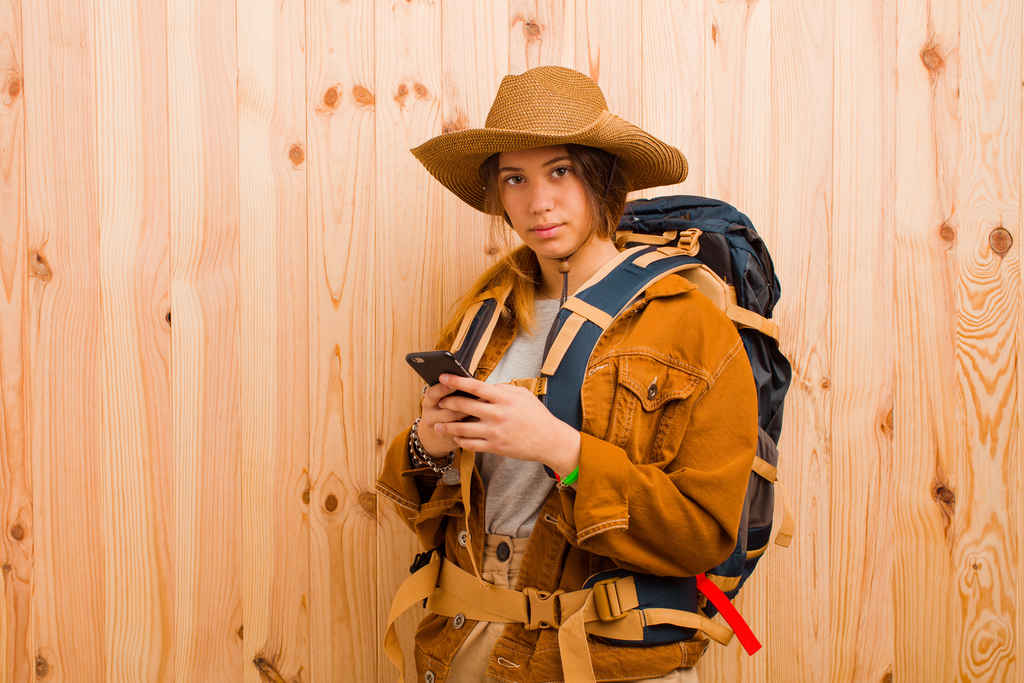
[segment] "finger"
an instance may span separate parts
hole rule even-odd
[[[424,393],[429,405],[434,406],[444,397],[456,390],[455,388],[446,386],[441,382],[428,386]]]
[[[491,404],[474,399],[458,396],[448,396],[439,401],[438,407],[444,410],[458,411],[464,415],[472,415],[478,417],[490,417],[494,415],[494,409]]]
[[[466,377],[445,373],[440,376],[440,381],[446,385],[458,390],[462,390],[475,395],[481,399],[490,402],[495,402],[500,395],[499,391],[495,391],[495,385],[478,380],[474,378]]]
[[[446,423],[438,423],[435,427],[438,433],[453,438],[486,440],[487,428],[478,422],[450,422]]]

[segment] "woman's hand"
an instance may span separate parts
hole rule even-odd
[[[487,452],[522,460],[542,462],[563,477],[578,465],[580,442],[579,432],[553,415],[534,393],[523,387],[510,384],[489,384],[476,379],[447,374],[440,376],[440,385],[474,394],[481,400],[457,396],[445,396],[438,403],[438,407],[454,411],[458,414],[475,416],[480,420],[475,422],[436,422],[437,433],[450,438],[459,447],[477,452]]]
[[[438,407],[438,402],[456,390],[439,382],[427,388],[423,394],[421,402],[421,419],[417,431],[421,444],[428,455],[438,459],[457,449],[458,445],[452,438],[434,429],[434,424],[442,424],[458,420],[466,416],[466,414]]]

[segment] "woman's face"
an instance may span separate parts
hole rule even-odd
[[[550,146],[510,152],[502,152],[499,156],[498,182],[501,200],[517,234],[539,257],[558,258],[573,252],[590,232],[591,220],[584,184],[576,170],[565,146]]]

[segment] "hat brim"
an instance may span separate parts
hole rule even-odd
[[[688,165],[685,156],[677,149],[618,116],[605,112],[588,127],[563,136],[526,133],[522,131],[488,128],[478,128],[455,131],[437,136],[410,150],[430,174],[466,203],[484,213],[485,192],[478,174],[479,166],[493,153],[572,143],[602,148],[617,155],[628,179],[630,191],[682,182],[688,174]]]

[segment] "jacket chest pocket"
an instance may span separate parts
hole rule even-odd
[[[689,422],[689,418],[702,381],[698,374],[679,368],[648,354],[627,354],[617,358],[615,390],[608,433],[605,439],[623,448],[635,463],[663,463],[675,457]]]

